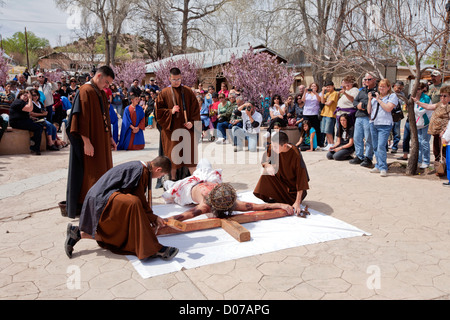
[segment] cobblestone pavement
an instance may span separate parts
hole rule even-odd
[[[57,152],[45,152],[39,157],[30,155],[0,156],[0,299],[199,299],[253,299],[260,300],[351,299],[450,299],[450,235],[449,188],[442,187],[442,182],[390,174],[384,179],[363,167],[327,160],[324,152],[303,153],[311,178],[309,193],[305,203],[312,208],[358,227],[372,235],[303,246],[182,271],[143,280],[126,257],[113,254],[100,248],[94,241],[83,240],[78,243],[72,260],[66,257],[63,247],[67,223],[73,220],[61,216],[57,203],[65,198],[69,147]],[[204,143],[210,159],[218,158],[225,149],[227,164],[212,164],[224,170],[224,180],[232,183],[238,191],[253,190],[260,173],[258,164],[246,165],[241,161],[248,153],[234,153],[230,144],[217,148],[216,143]],[[158,130],[147,130],[145,134],[147,143],[144,151],[114,152],[114,165],[131,160],[152,160],[157,154]],[[154,204],[163,203],[160,197],[162,190],[157,188],[154,192]],[[80,276],[80,284],[70,280],[77,269]],[[388,162],[394,161],[390,154]]]

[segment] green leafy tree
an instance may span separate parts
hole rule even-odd
[[[3,46],[6,53],[11,56],[18,60],[21,64],[25,64],[26,60],[26,45],[25,32],[17,32],[9,38],[3,39]],[[30,63],[33,65],[35,61],[32,60],[37,60],[39,50],[50,47],[50,43],[47,39],[36,36],[33,32],[27,31],[28,53],[29,53]]]

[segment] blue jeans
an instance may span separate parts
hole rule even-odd
[[[57,130],[55,126],[51,123],[46,120],[46,134],[52,137],[52,140],[56,140],[57,136]]]
[[[446,164],[447,178],[449,181],[450,183],[450,147],[448,146],[447,145],[446,152]]]
[[[375,125],[372,123],[370,123],[370,129],[372,138],[372,142],[376,159],[376,163],[375,167],[381,171],[382,170],[388,171],[387,160],[387,153],[386,146],[392,127],[391,125]]]
[[[403,141],[403,151],[405,154],[410,152],[410,125],[408,120],[405,124],[404,128]]]
[[[229,129],[230,125],[230,123],[226,121],[224,122],[219,122],[217,125],[217,132],[218,138],[222,138],[226,139],[226,130]]]
[[[418,162],[421,163],[429,165],[430,163],[430,141],[431,137],[432,136],[427,133],[428,129],[428,126],[425,127],[421,129],[417,129],[418,132],[419,152]]]
[[[400,133],[401,127],[401,121],[397,121],[399,122],[394,122],[393,127],[392,125],[393,143],[392,150],[398,150],[398,145],[401,139],[401,131]]]
[[[320,129],[323,134],[334,134],[334,128],[336,124],[336,118],[327,117],[323,117],[321,121]]]
[[[113,107],[122,118],[123,115],[123,106],[122,102],[119,104],[113,104]]]
[[[232,129],[232,133],[235,141],[238,148],[243,148],[244,142],[246,138],[248,141],[248,147],[249,151],[253,152],[257,151],[257,148],[258,134],[252,134],[245,131],[241,128],[235,125]]]
[[[374,153],[372,143],[372,139],[370,131],[369,121],[369,117],[359,117],[355,119],[354,134],[355,153],[358,158],[362,160],[366,157],[367,158],[372,161]],[[365,153],[364,151],[365,148]]]

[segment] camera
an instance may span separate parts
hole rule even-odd
[[[375,88],[371,89],[369,89],[368,93],[371,93],[373,97],[375,97],[377,92]]]
[[[306,90],[309,92],[312,92],[312,89],[310,88]]]
[[[250,106],[246,107],[247,112],[248,111],[251,111],[252,107]]]

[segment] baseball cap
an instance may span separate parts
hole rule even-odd
[[[437,70],[433,70],[431,73],[431,76],[441,76],[441,72]]]

